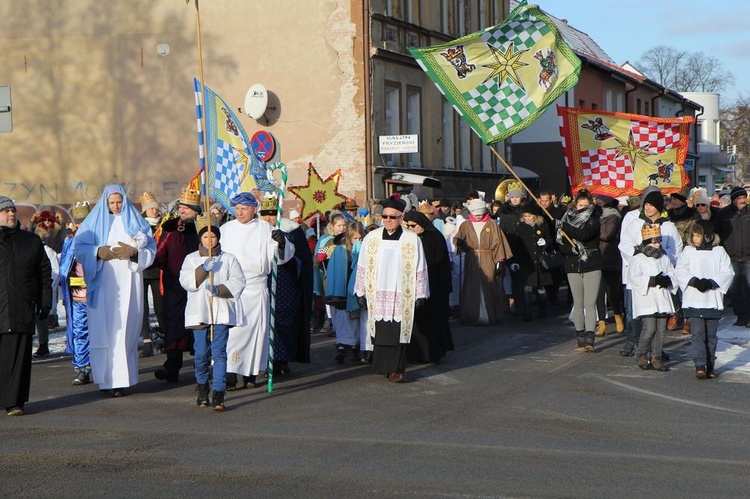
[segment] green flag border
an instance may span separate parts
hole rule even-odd
[[[487,145],[503,140],[521,131],[535,121],[561,95],[577,84],[582,64],[571,48],[563,39],[557,27],[549,16],[542,11],[537,5],[529,5],[521,4],[514,9],[503,23],[464,36],[444,44],[427,47],[408,47],[409,51],[439,90],[453,106],[481,139]],[[473,40],[485,32],[494,29],[498,26],[516,21],[526,13],[539,18],[550,28],[556,38],[555,47],[560,54],[573,66],[573,72],[562,80],[558,80],[557,84],[540,105],[537,110],[520,122],[492,136],[474,111],[466,102],[461,93],[453,83],[452,79],[445,73],[439,65],[429,63],[427,53],[431,57],[433,53],[450,48],[468,40]]]

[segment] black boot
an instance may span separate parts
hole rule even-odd
[[[360,362],[364,365],[368,365],[372,364],[372,351],[365,351],[362,353],[362,357]]]
[[[224,401],[225,401],[225,391],[214,391],[212,398],[212,406],[215,411],[224,411],[225,409]]]
[[[585,331],[576,331],[577,341],[577,349],[584,351],[585,350],[586,342],[586,335]]]
[[[139,353],[139,357],[142,358],[150,357],[154,355],[153,346],[153,342],[151,341],[147,341],[149,342],[144,342],[141,352]]]
[[[347,349],[347,346],[342,344],[338,344],[336,345],[336,349],[337,355],[336,353],[335,359],[339,364],[343,364],[344,362]]]
[[[587,331],[585,334],[585,341],[584,350],[587,352],[593,352],[595,351],[594,346],[595,336],[595,332],[593,331]]]
[[[208,382],[203,384],[197,384],[196,388],[197,396],[197,404],[199,408],[205,408],[209,406],[209,392],[210,390]]]
[[[179,371],[182,366],[182,358],[183,354],[181,350],[170,350],[166,352],[167,358],[164,363],[164,367],[155,370],[154,375],[157,379],[164,380],[171,383],[177,383],[179,380]]]
[[[237,380],[237,375],[234,373],[226,373],[225,377],[226,389],[227,391],[231,391],[236,390]]]
[[[91,381],[90,376],[91,370],[90,366],[86,366],[76,370],[76,376],[73,381],[72,385],[82,385],[89,384]]]
[[[47,356],[50,352],[48,347],[48,343],[40,343],[38,348],[36,352],[33,355],[34,357],[39,358]]]

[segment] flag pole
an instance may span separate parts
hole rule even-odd
[[[269,348],[267,372],[268,378],[268,391],[270,394],[273,390],[273,378],[274,372],[273,368],[275,348],[276,305],[276,301],[278,274],[278,269],[279,253],[277,249],[274,257],[272,270],[270,306]],[[277,215],[275,227],[279,230],[283,211],[283,200],[288,178],[286,165],[279,162],[281,173],[281,180],[280,191],[278,197]]]
[[[529,188],[521,179],[512,168],[498,152],[491,146],[487,145],[493,153],[513,176],[523,186],[530,196],[549,218],[549,219],[554,221],[556,220],[545,207],[540,204],[538,199]],[[573,248],[575,245],[572,240],[562,229],[558,229],[563,236]]]
[[[204,81],[204,73],[202,55],[202,41],[200,15],[199,0],[194,0],[196,12],[196,21],[197,45],[199,69],[200,97],[202,104],[203,111],[201,114],[202,128],[204,132],[204,138],[207,133],[206,122],[206,105]],[[202,198],[203,196],[203,209],[207,219],[208,225],[208,232],[212,231],[211,224],[211,218],[209,210],[210,205],[209,201],[207,179],[207,172],[204,162],[203,166],[203,172],[201,176],[203,187]],[[214,325],[213,302],[213,294],[209,300],[209,314],[211,318],[210,325],[210,335],[211,341],[213,341]],[[209,285],[213,286],[213,271],[208,272]],[[213,248],[208,246],[208,257],[213,258]],[[204,139],[204,147],[207,146]]]

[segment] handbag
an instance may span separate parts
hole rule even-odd
[[[548,271],[564,267],[564,258],[562,254],[556,250],[552,250],[554,251],[544,252],[541,257],[541,265],[544,270]]]

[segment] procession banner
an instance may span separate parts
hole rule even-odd
[[[672,118],[660,118],[631,114],[572,108],[557,106],[560,119],[560,134],[562,139],[567,171],[573,193],[584,187],[594,192],[616,197],[638,195],[649,185],[656,185],[665,194],[682,192],[689,183],[684,167],[689,143],[689,129],[695,118],[691,116]]]
[[[229,106],[213,91],[204,84],[205,110],[201,108],[200,81],[195,79],[196,102],[199,132],[201,128],[200,114],[205,111],[206,120],[205,141],[205,159],[207,178],[208,195],[218,201],[229,211],[234,214],[230,201],[237,193],[257,190],[268,192],[278,192],[268,177],[265,164],[257,157],[241,124]]]
[[[555,99],[577,83],[582,63],[561,36],[551,18],[536,6],[523,4],[513,10],[505,22],[442,45],[422,48],[410,47],[409,51],[439,90],[485,143],[490,144],[504,139],[524,129],[545,112]]]

